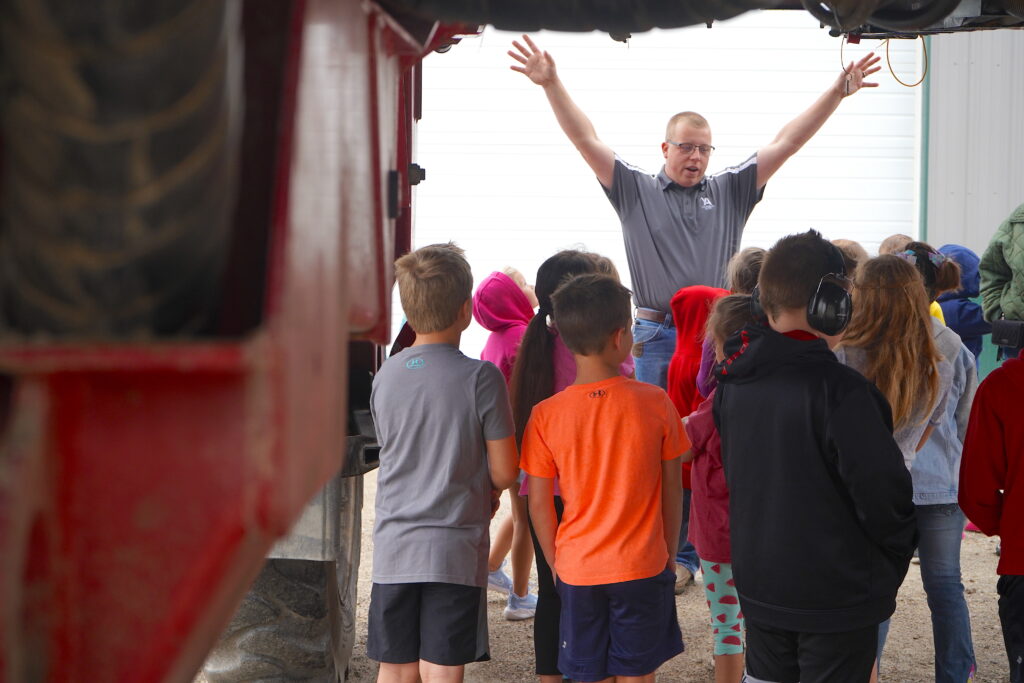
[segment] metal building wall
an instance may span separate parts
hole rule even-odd
[[[967,246],[981,255],[995,230],[1014,208],[1024,202],[1024,30],[998,30],[936,36],[930,39],[930,68],[925,128],[927,136],[925,169],[926,213],[921,227],[923,236],[934,246],[955,242]]]

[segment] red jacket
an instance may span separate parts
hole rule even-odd
[[[1021,394],[1024,389],[1024,359],[1011,359],[995,370],[981,383],[974,398],[960,466],[959,503],[968,518],[986,534],[1001,536],[1001,554],[997,569],[999,575],[1024,575],[1024,405],[1021,401]]]
[[[691,473],[692,503],[688,537],[702,560],[717,563],[731,563],[729,516],[729,495],[724,473],[721,455],[721,442],[712,413],[715,389],[689,417],[685,425],[685,431],[691,443],[694,456]]]
[[[696,387],[696,380],[700,366],[705,328],[712,304],[716,299],[729,294],[728,290],[699,285],[681,288],[671,299],[671,311],[677,334],[676,347],[668,369],[667,382],[668,393],[680,415],[688,415],[696,410],[703,400]],[[683,488],[690,488],[691,467],[688,462],[683,467]]]

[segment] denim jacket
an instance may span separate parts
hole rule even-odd
[[[914,504],[921,505],[948,504],[957,502],[960,463],[964,439],[974,395],[978,385],[978,379],[974,355],[967,348],[956,334],[936,320],[932,320],[934,342],[943,356],[951,360],[954,368],[953,379],[943,418],[916,457],[911,468]]]

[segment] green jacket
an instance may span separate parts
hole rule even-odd
[[[989,322],[1004,317],[1011,320],[1024,320],[1024,204],[1022,204],[1001,224],[981,259],[980,268],[981,283],[980,288],[984,316]]]

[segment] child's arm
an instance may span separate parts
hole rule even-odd
[[[693,461],[695,457],[695,454],[692,447],[682,454],[681,459],[681,463],[689,463]],[[683,416],[682,419],[682,423],[684,427],[684,432],[687,424],[689,420],[689,416]]]
[[[492,487],[500,491],[512,485],[518,479],[519,467],[518,453],[516,445],[515,436],[511,435],[503,439],[486,441],[487,456]]]
[[[675,571],[675,559],[678,549],[679,537],[682,520],[682,502],[683,498],[681,457],[670,460],[661,460],[662,474],[662,511],[663,527],[668,554],[667,568]],[[691,454],[692,459],[692,451],[687,452]]]
[[[529,475],[529,489],[528,502],[530,518],[539,544],[543,552],[544,557],[551,569],[553,576],[555,575],[555,536],[558,524],[554,503],[554,479]]]
[[[962,454],[958,498],[960,506],[967,517],[987,535],[1000,534],[1000,524],[1007,470],[1007,445],[1003,437],[1003,426],[996,411],[999,402],[993,392],[1002,376],[998,368],[978,389],[972,409]]]

